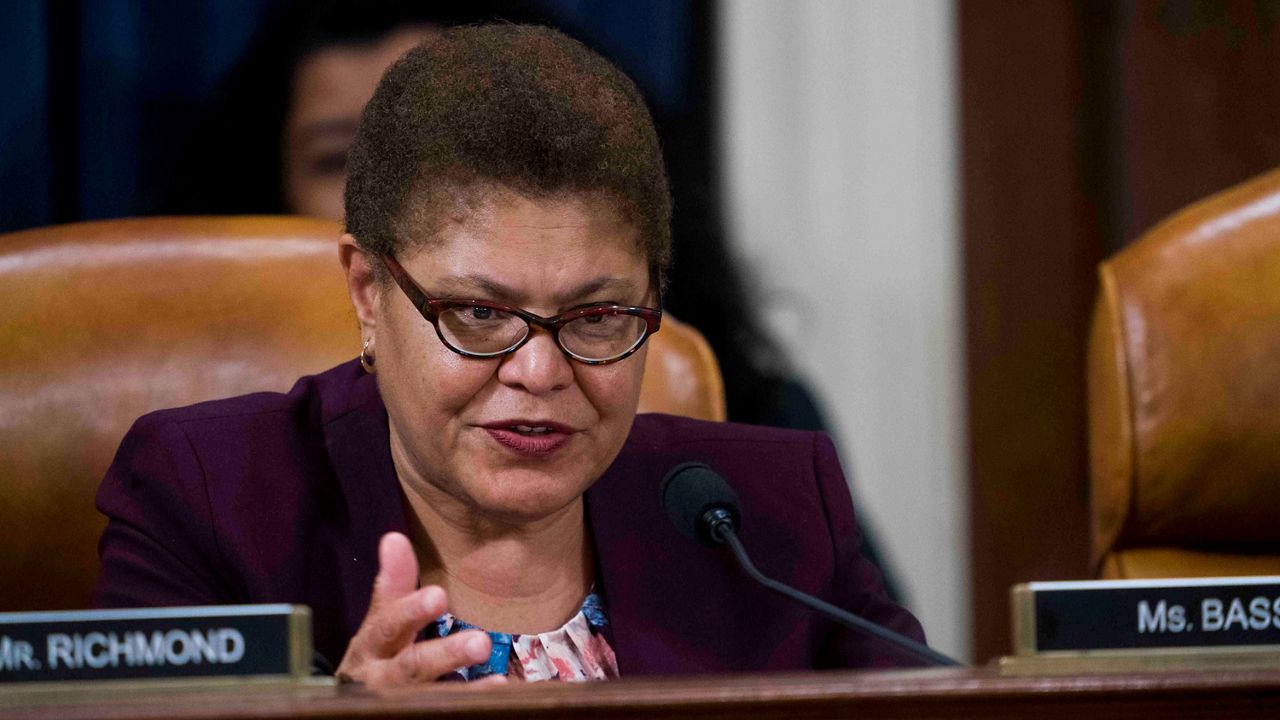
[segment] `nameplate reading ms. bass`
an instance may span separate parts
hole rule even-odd
[[[1013,588],[1016,653],[1022,655],[1061,651],[1128,650],[1163,648],[1232,648],[1280,646],[1280,576],[1028,583]]]
[[[307,676],[312,658],[310,612],[305,606],[276,604],[227,606],[15,613],[0,613],[0,684],[73,680],[155,679],[230,676]]]

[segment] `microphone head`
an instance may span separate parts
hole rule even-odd
[[[692,539],[711,545],[719,544],[710,534],[711,525],[705,518],[709,512],[716,509],[724,510],[731,516],[735,530],[740,522],[740,511],[735,493],[725,480],[704,463],[688,462],[676,466],[667,473],[662,484],[662,501],[669,518],[681,532]]]

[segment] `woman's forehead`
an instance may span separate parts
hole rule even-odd
[[[515,299],[534,295],[557,298],[604,293],[628,297],[642,295],[648,287],[648,264],[635,228],[609,205],[573,197],[531,199],[517,196],[494,200],[443,220],[427,242],[421,243],[402,260],[411,273],[434,286],[431,291],[453,295],[477,293],[482,296]]]
[[[645,261],[646,253],[640,233],[613,201],[600,194],[562,193],[545,196],[530,196],[500,187],[487,186],[453,193],[446,201],[434,203],[434,212],[419,210],[416,222],[410,217],[402,236],[415,240],[401,254],[408,258],[421,252],[449,256],[488,256],[510,254],[571,256],[583,253],[611,253],[619,251]]]

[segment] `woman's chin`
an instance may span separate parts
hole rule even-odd
[[[495,522],[523,525],[550,518],[576,503],[585,489],[585,484],[567,484],[563,477],[550,476],[543,472],[524,471],[520,472],[505,471],[490,479],[491,484],[473,496],[474,507],[478,514]]]

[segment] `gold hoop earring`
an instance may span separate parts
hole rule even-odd
[[[368,373],[373,374],[376,370],[375,365],[376,359],[370,351],[371,338],[367,338],[364,342],[359,358],[360,363],[363,369]]]

